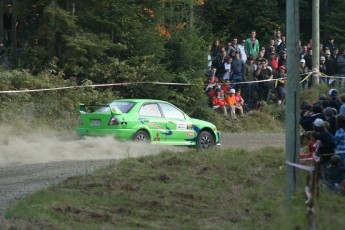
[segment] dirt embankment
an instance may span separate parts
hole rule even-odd
[[[156,154],[164,150],[171,150],[179,152],[187,150],[187,148],[180,148],[174,147],[117,142],[110,138],[93,138],[80,141],[74,140],[70,134],[61,136],[41,134],[31,135],[25,136],[0,136],[0,218],[8,206],[14,203],[19,198],[69,177],[89,173],[100,167],[110,164],[119,159]],[[248,133],[224,134],[221,135],[222,148],[243,148],[249,150],[254,150],[266,146],[284,147],[285,139],[284,133]]]

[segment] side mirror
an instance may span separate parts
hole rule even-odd
[[[114,115],[120,115],[123,113],[121,111],[117,106],[113,105],[109,105],[111,114]]]

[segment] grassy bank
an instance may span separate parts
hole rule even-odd
[[[301,186],[294,200],[291,210],[285,210],[285,169],[283,165],[284,158],[282,149],[265,148],[254,152],[248,152],[240,150],[212,150],[207,152],[163,153],[158,156],[151,156],[124,160],[115,165],[98,171],[94,174],[71,178],[48,189],[29,196],[21,201],[14,207],[7,211],[6,218],[12,223],[7,225],[35,229],[190,229],[293,229],[298,226],[306,229],[306,208],[304,203],[305,197]],[[329,193],[322,188],[320,198],[316,203],[317,223],[318,229],[336,229],[340,226],[344,226],[343,209],[344,197],[337,196]],[[306,178],[302,177],[302,186]]]

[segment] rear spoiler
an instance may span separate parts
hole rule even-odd
[[[107,104],[105,105],[100,104],[94,105],[89,105],[81,104],[80,102],[79,107],[79,112],[82,113],[87,113],[88,111],[87,112],[87,107],[109,107],[110,109],[111,114],[114,115],[121,115],[122,113],[120,109],[116,106]]]

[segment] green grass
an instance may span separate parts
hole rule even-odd
[[[293,204],[289,210],[286,209],[285,190],[285,175],[283,149],[265,148],[254,152],[248,152],[241,150],[223,150],[215,149],[210,151],[177,153],[166,152],[156,156],[127,159],[89,175],[70,178],[57,185],[29,196],[20,201],[17,205],[7,211],[6,218],[10,220],[12,226],[24,226],[34,229],[213,229],[292,229],[299,226],[305,229],[307,225],[305,199],[302,185],[293,200]],[[316,204],[317,225],[319,229],[338,229],[338,226],[344,226],[343,209],[344,198],[327,192],[322,187],[320,198]],[[305,181],[302,176],[303,186]]]

